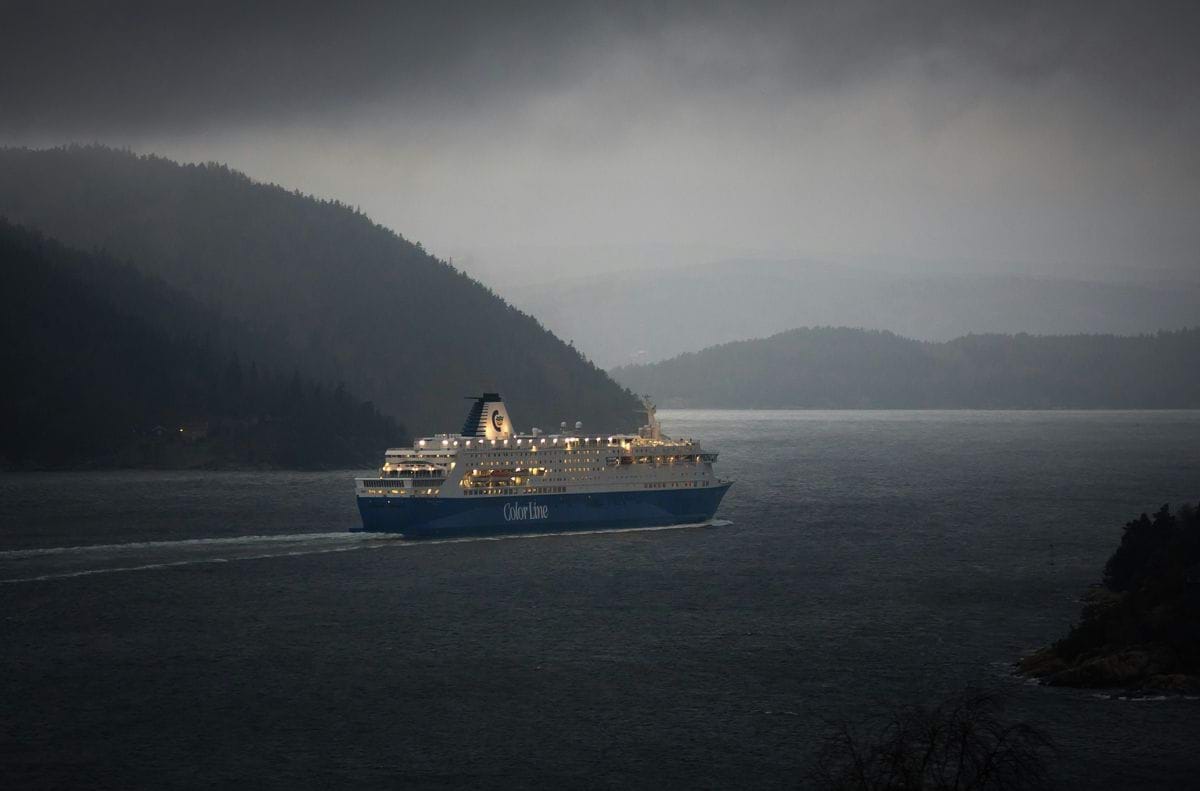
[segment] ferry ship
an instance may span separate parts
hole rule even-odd
[[[663,434],[652,404],[645,400],[646,424],[635,434],[587,436],[578,422],[571,432],[563,422],[559,433],[547,434],[536,428],[525,434],[515,433],[504,403],[498,392],[476,397],[460,434],[440,434],[416,440],[411,448],[388,449],[378,476],[356,479],[356,495],[364,532],[398,532],[408,537],[678,525],[708,522],[733,482],[719,479],[712,469],[717,456],[690,439],[674,440]]]

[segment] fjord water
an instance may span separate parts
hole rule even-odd
[[[737,481],[717,516],[733,524],[689,529],[425,543],[344,533],[356,520],[350,479],[355,473],[113,472],[0,476],[0,674],[0,787],[257,786],[794,787],[826,722],[882,712],[895,703],[930,701],[969,686],[1001,690],[1010,715],[1043,726],[1060,746],[1052,771],[1059,786],[1187,787],[1200,775],[1200,701],[1183,698],[1140,700],[1029,685],[1008,672],[1016,657],[1065,633],[1129,518],[1163,504],[1200,500],[1200,412],[801,412],[663,411],[664,429],[720,450],[720,473]]]

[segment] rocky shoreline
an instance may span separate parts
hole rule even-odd
[[[1200,694],[1200,509],[1186,504],[1174,515],[1166,505],[1151,518],[1145,515],[1126,524],[1120,545],[1105,565],[1103,582],[1089,591],[1079,620],[1063,638],[1017,661],[1016,672],[1049,686],[1095,689],[1119,689],[1137,697],[1153,694]]]
[[[1173,652],[1168,646],[1154,645],[1118,648],[1113,651],[1068,662],[1056,653],[1053,646],[1048,646],[1020,660],[1016,665],[1018,672],[1048,686],[1093,689],[1117,689],[1133,695],[1172,693],[1189,695],[1200,694],[1200,675],[1178,672],[1178,664]]]

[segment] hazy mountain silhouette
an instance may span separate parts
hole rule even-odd
[[[417,432],[458,429],[464,412],[462,397],[490,389],[503,392],[520,427],[580,419],[597,430],[625,429],[636,423],[636,401],[596,367],[529,316],[505,303],[487,288],[350,207],[259,183],[221,165],[185,165],[96,146],[49,149],[0,149],[0,214],[80,248],[106,250],[191,296],[263,338],[277,340],[280,369],[296,368],[322,381],[341,381]]]
[[[301,467],[374,465],[385,447],[403,438],[396,423],[339,386],[325,386],[250,355],[270,346],[168,286],[104,255],[82,253],[0,220],[0,320],[4,341],[0,358],[7,383],[0,397],[5,426],[0,438],[0,460],[9,465],[32,467],[254,465]]]
[[[1192,326],[1200,314],[1200,284],[1177,282],[1157,286],[1008,275],[903,274],[814,262],[739,260],[677,269],[554,280],[501,292],[519,306],[537,316],[560,337],[569,338],[602,366],[652,362],[719,343],[765,336],[799,326],[853,326],[891,331],[922,340],[943,341],[974,333],[1071,334],[1085,332],[1132,334]]]
[[[751,408],[1200,408],[1200,328],[1128,337],[1108,335],[1037,336],[1029,335],[972,335],[941,343],[910,340],[889,332],[843,328],[801,328],[760,339],[723,344],[654,364],[613,369],[615,379],[667,406]]]

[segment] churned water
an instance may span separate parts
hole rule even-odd
[[[663,411],[667,432],[697,438],[721,452],[720,472],[737,480],[712,527],[421,543],[344,533],[356,521],[349,471],[338,473],[84,473],[0,476],[0,787],[396,787],[794,787],[829,720],[860,718],[898,703],[935,700],[968,686],[1000,689],[1010,715],[1042,725],[1060,745],[1053,771],[1060,786],[1155,788],[1194,786],[1200,776],[1200,701],[1177,698],[1138,701],[1032,686],[1009,675],[1012,660],[1065,632],[1129,518],[1163,504],[1200,500],[1200,412],[807,412]]]

